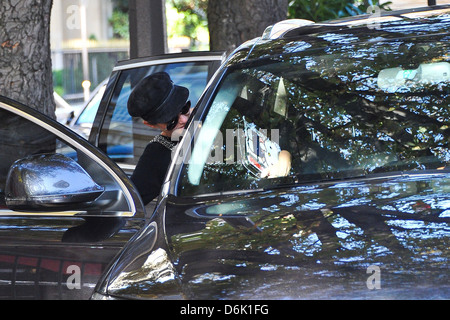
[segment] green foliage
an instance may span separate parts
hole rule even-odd
[[[115,9],[122,12],[127,13],[128,13],[129,9],[129,0],[114,0],[112,1]]]
[[[195,47],[201,35],[208,32],[208,26],[206,14],[206,11],[208,0],[168,0],[166,9],[168,18],[167,21],[169,37],[174,36],[185,36],[191,39],[191,47]]]
[[[53,83],[54,91],[60,95],[61,96],[63,96],[65,92],[64,88],[63,77],[64,70],[54,70],[52,71],[53,75]]]
[[[200,16],[205,19],[206,19],[206,12],[208,4],[208,0],[168,0],[172,6],[178,10],[179,11],[184,11],[188,12],[192,14],[196,14]]]
[[[376,6],[383,10],[389,10],[390,1],[381,3],[379,0],[291,0],[289,4],[288,13],[289,18],[309,19],[316,22],[361,14],[365,14],[370,6]],[[167,14],[168,36],[185,36],[192,39],[192,44],[194,47],[199,37],[199,35],[208,31],[208,25],[206,13],[208,4],[208,0],[167,0]],[[113,28],[115,38],[129,39],[128,0],[113,0],[114,4],[114,9],[113,14],[109,21]]]
[[[168,0],[166,3],[167,27],[167,33],[169,38],[175,36],[185,36],[191,39],[191,44],[194,48],[202,34],[208,33],[208,26],[206,14],[208,0]],[[113,28],[114,37],[122,39],[129,39],[129,22],[128,15],[129,9],[128,4],[128,0],[114,0],[114,9],[112,17],[108,20]]]
[[[108,20],[113,29],[113,33],[115,38],[124,39],[129,39],[129,20],[128,16],[129,8],[129,0],[112,0],[114,7],[112,17]]]
[[[186,36],[194,39],[197,38],[198,29],[202,28],[207,27],[206,19],[200,15],[189,11],[180,11],[175,8],[168,10],[177,10],[175,15],[170,14],[172,20],[167,22],[170,27],[168,34],[175,34],[179,36]]]
[[[112,25],[113,29],[114,36],[115,38],[124,39],[129,39],[129,22],[128,13],[122,11],[118,9],[114,9],[112,16],[109,20],[109,23]]]
[[[288,15],[289,18],[307,19],[315,22],[322,21],[367,13],[368,8],[376,6],[383,10],[389,10],[389,6],[392,2],[385,2],[380,4],[380,1],[376,0],[293,0],[289,2]]]

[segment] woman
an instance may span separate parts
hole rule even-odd
[[[189,90],[184,87],[175,85],[168,74],[164,72],[158,72],[147,77],[140,81],[131,94],[128,103],[128,111],[131,116],[136,117],[141,117],[147,126],[161,130],[161,134],[155,137],[147,146],[139,160],[131,178],[138,190],[145,205],[158,196],[171,160],[172,152],[177,143],[171,140],[172,135],[178,130],[184,129],[191,113],[189,97]]]

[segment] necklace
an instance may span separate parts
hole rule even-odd
[[[161,135],[156,135],[151,141],[151,143],[154,142],[158,143],[162,145],[168,149],[172,151],[177,144],[176,142],[169,140],[170,139]]]

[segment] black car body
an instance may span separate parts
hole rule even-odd
[[[36,111],[4,97],[0,97],[0,260],[0,299],[89,299],[100,276],[119,251],[131,237],[147,223],[145,209],[126,175],[111,158],[130,157],[129,150],[130,140],[121,139],[110,152],[109,157],[63,125],[59,124]],[[219,67],[222,57],[221,53],[197,52],[158,56],[120,62],[112,75],[112,79],[117,79],[116,75],[132,68],[136,78],[154,70],[181,71],[192,81],[185,84],[194,93],[191,99],[196,99],[196,91],[203,90],[215,70]],[[121,109],[119,124],[125,127],[132,121]],[[127,95],[123,95],[122,104],[114,103],[117,108],[126,106]],[[94,115],[101,115],[102,109],[95,105]],[[108,88],[114,88],[117,83],[111,81]]]
[[[362,17],[322,24],[287,21],[268,28],[263,37],[244,44],[228,57],[202,94],[178,146],[157,200],[145,207],[128,177],[147,137],[136,144],[133,137],[148,135],[137,118],[124,123],[121,95],[124,79],[130,79],[130,89],[135,82],[132,71],[128,78],[113,72],[87,142],[65,127],[28,108],[0,97],[2,143],[2,180],[4,200],[1,204],[0,252],[2,297],[85,297],[84,293],[92,293],[92,283],[97,282],[92,299],[449,299],[448,252],[450,200],[449,141],[449,49],[450,5],[408,12],[394,12],[378,18]],[[289,151],[292,158],[289,174],[263,179],[260,173],[280,151]],[[19,135],[11,137],[7,125],[14,126]]]
[[[449,140],[450,61],[449,53],[450,7],[445,6],[412,11],[390,12],[378,17],[365,16],[321,24],[298,21],[285,21],[268,28],[263,37],[247,42],[230,55],[201,99],[173,159],[150,223],[128,243],[96,289],[95,299],[133,298],[166,299],[178,298],[197,299],[448,299],[450,295],[448,276],[449,205],[450,201]],[[287,176],[269,179],[260,178],[260,171],[278,150],[288,150],[292,157],[291,170]]]

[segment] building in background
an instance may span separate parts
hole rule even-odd
[[[114,10],[113,0],[54,0],[53,4],[50,35],[51,39],[54,80],[55,91],[71,103],[82,103],[85,98],[84,91],[82,84],[87,72],[90,83],[90,90],[92,90],[107,77],[118,60],[129,58],[129,40],[123,38],[119,39],[114,36],[113,28],[110,22]],[[168,43],[169,52],[190,49],[190,39],[186,37],[175,36],[169,31]],[[389,7],[394,10],[427,6],[429,0],[389,0],[393,3]],[[182,19],[182,15],[178,15],[174,8],[166,8],[168,29],[175,29],[176,20]],[[83,3],[86,7],[85,23],[84,25],[81,12]],[[448,4],[450,0],[435,0],[437,5]],[[83,41],[83,26],[87,27],[84,33],[87,40]],[[206,42],[209,35],[205,34],[201,38]],[[202,51],[208,45],[198,46]],[[87,65],[87,69],[83,69],[83,65]],[[86,58],[83,60],[83,50]]]
[[[84,90],[82,84],[85,79],[90,81],[90,89],[92,90],[107,77],[118,60],[126,59],[129,55],[129,40],[114,38],[112,26],[109,22],[113,12],[113,5],[112,0],[58,0],[53,2],[50,32],[55,91],[68,101],[74,103],[82,102],[84,98]],[[85,21],[83,17],[83,5],[85,5]],[[83,65],[87,65],[88,69],[83,71]],[[84,49],[87,59],[83,59]],[[86,36],[84,41],[83,34]]]

